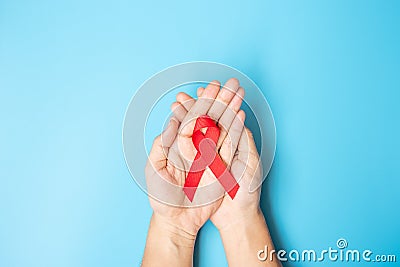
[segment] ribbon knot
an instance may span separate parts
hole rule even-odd
[[[220,133],[220,131],[213,119],[207,116],[202,116],[197,118],[193,132],[192,141],[197,151],[196,155],[192,164],[185,182],[183,190],[190,201],[193,201],[194,196],[202,176],[206,168],[208,166],[222,186],[232,199],[234,198],[239,188],[238,183],[229,171],[216,150],[216,146]],[[202,130],[206,130],[203,134]]]

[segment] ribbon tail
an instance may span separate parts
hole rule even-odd
[[[183,190],[185,194],[191,202],[193,201],[195,193],[199,184],[205,169],[206,168],[202,168],[203,163],[200,159],[200,153],[197,153],[195,158],[193,162],[184,184]],[[201,169],[201,171],[195,171],[193,170],[198,170]]]
[[[222,160],[219,156],[216,156],[214,160],[209,166],[210,169],[218,180],[222,186],[233,200],[240,186],[239,185],[236,180],[232,175],[227,169],[224,162]]]
[[[190,172],[187,177],[185,183],[183,190],[185,194],[191,202],[193,201],[195,193],[204,171],[200,171],[202,172]]]

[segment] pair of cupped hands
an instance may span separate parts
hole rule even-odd
[[[253,191],[249,190],[251,183],[260,184],[262,170],[256,146],[251,132],[244,126],[245,114],[241,107],[245,92],[236,78],[230,78],[223,87],[218,81],[211,82],[204,88],[200,87],[197,91],[198,100],[182,92],[176,95],[176,101],[171,106],[173,114],[163,133],[157,137],[154,141],[145,170],[146,180],[149,185],[161,179],[182,188],[184,184],[191,164],[197,152],[192,141],[192,136],[196,118],[206,115],[212,118],[220,129],[220,134],[216,147],[218,153],[232,175],[241,186],[233,200],[229,195],[221,193],[221,197],[212,200],[208,203],[194,207],[187,207],[188,201],[182,190],[180,195],[176,196],[174,206],[150,197],[150,203],[154,211],[153,218],[159,224],[163,224],[168,229],[178,235],[184,235],[190,238],[195,237],[200,229],[209,218],[220,231],[227,228],[234,224],[240,223],[260,213],[259,207],[260,187]],[[207,167],[201,179],[200,186],[215,182],[216,178]]]

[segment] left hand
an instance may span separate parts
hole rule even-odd
[[[173,104],[172,108],[176,110],[183,107],[186,112],[183,117],[178,111],[175,114],[176,118],[172,118],[164,132],[154,140],[153,146],[149,155],[149,159],[145,169],[146,179],[150,196],[155,196],[158,194],[168,197],[173,196],[173,202],[175,206],[168,205],[150,197],[150,202],[154,212],[154,216],[164,223],[176,229],[177,232],[183,232],[195,236],[201,227],[218,209],[223,199],[217,200],[209,204],[199,207],[185,208],[189,203],[181,188],[183,187],[189,167],[188,159],[193,160],[196,153],[191,137],[193,131],[195,120],[198,116],[207,114],[217,121],[230,126],[235,120],[241,134],[243,125],[240,119],[244,120],[244,111],[237,113],[224,112],[229,105],[230,110],[234,110],[239,111],[244,92],[236,79],[230,79],[220,91],[220,83],[215,81],[209,84],[205,89],[201,88],[199,90],[200,95],[198,100],[188,99],[186,94],[181,93],[177,97],[181,102]],[[202,178],[201,182],[206,184],[215,180],[214,175],[207,169]],[[165,187],[161,185],[166,182],[176,185],[177,190],[170,192],[164,192]],[[221,130],[220,140],[225,140],[227,135],[227,130]],[[233,153],[230,147],[225,151],[233,156]],[[219,146],[222,146],[222,142],[219,142]]]

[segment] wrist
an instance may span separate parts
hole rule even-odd
[[[169,222],[164,218],[156,214],[153,214],[150,223],[149,231],[146,243],[146,246],[141,267],[158,266],[193,266],[192,260],[195,240],[195,236],[187,233]]]
[[[241,229],[245,226],[251,225],[257,222],[265,221],[261,210],[258,206],[254,208],[249,208],[245,210],[235,211],[230,211],[230,214],[226,214],[225,216],[220,216],[217,218],[212,218],[212,221],[218,230],[221,232],[232,230],[234,231],[237,228]]]
[[[228,265],[233,267],[240,266],[281,266],[275,254],[271,261],[265,262],[259,260],[257,256],[257,252],[267,246],[271,251],[275,249],[270,236],[267,225],[261,210],[259,209],[255,212],[250,213],[245,217],[231,223],[219,231],[223,242],[228,261]]]
[[[230,236],[235,235],[241,235],[245,234],[246,230],[250,228],[264,227],[266,224],[263,213],[262,213],[261,209],[257,209],[255,210],[250,210],[241,214],[241,216],[238,216],[234,219],[225,224],[221,227],[218,228],[219,231],[221,236],[230,235]]]
[[[154,213],[151,219],[151,226],[155,228],[159,234],[161,238],[166,239],[173,243],[176,247],[188,247],[192,248],[194,247],[197,231],[195,233],[187,231],[187,230],[177,225],[165,218],[158,214]]]

